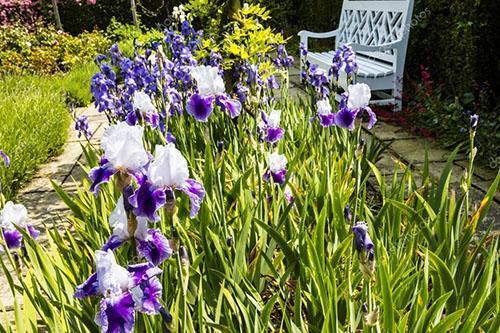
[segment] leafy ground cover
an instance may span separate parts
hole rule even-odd
[[[342,48],[330,74],[307,65],[308,100],[294,101],[287,96],[287,69],[290,60],[283,45],[273,45],[267,53],[231,60],[234,84],[225,89],[223,58],[218,54],[197,58],[201,35],[182,21],[179,31],[166,31],[165,42],[138,49],[133,59],[125,56],[113,45],[90,84],[97,107],[111,119],[100,146],[84,146],[88,176],[74,196],[53,185],[71,211],[70,228],[47,230],[48,244],[39,244],[21,227],[15,229],[24,240],[23,251],[6,251],[7,260],[1,263],[16,300],[14,306],[16,331],[105,332],[178,332],[253,332],[276,331],[299,332],[415,332],[497,332],[500,327],[498,241],[494,234],[476,235],[476,227],[482,223],[500,181],[499,174],[479,207],[471,207],[469,195],[475,154],[474,139],[478,123],[473,116],[468,127],[470,141],[469,172],[463,174],[461,189],[450,189],[451,165],[458,151],[452,152],[439,180],[432,180],[425,162],[423,178],[417,180],[410,169],[402,166],[400,172],[384,177],[374,164],[382,148],[376,141],[364,142],[361,137],[361,114],[368,115],[368,127],[377,121],[368,106],[370,89],[363,85],[351,85],[339,104],[332,98],[338,84],[334,78],[338,68],[349,68],[350,75],[355,75],[355,58],[350,48]],[[378,185],[377,195],[367,189],[368,176],[374,176]],[[9,333],[15,329],[7,322],[0,328]]]

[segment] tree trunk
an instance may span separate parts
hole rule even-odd
[[[55,20],[56,22],[56,26],[58,30],[63,30],[62,24],[60,18],[58,7],[57,0],[52,0],[53,9],[54,13]]]
[[[135,0],[130,0],[131,9],[132,13],[133,23],[136,27],[139,27],[139,23],[137,15],[137,8]]]
[[[230,23],[241,8],[241,0],[225,0],[225,6],[223,10],[223,14],[221,20],[220,27],[221,31],[225,31],[224,29],[226,25]],[[224,71],[226,90],[231,92],[234,90],[235,80],[234,75],[235,71],[234,64],[232,68]],[[222,38],[222,33],[221,36]]]

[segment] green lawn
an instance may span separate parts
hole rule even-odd
[[[7,76],[2,78],[0,82],[0,148],[10,156],[11,162],[10,168],[0,167],[0,177],[3,193],[7,199],[12,198],[25,182],[33,176],[40,164],[50,157],[60,153],[66,140],[71,119],[68,110],[68,104],[83,105],[90,103],[91,97],[89,89],[91,75],[95,71],[94,64],[88,63],[77,67],[68,73],[54,76],[37,76],[33,75],[21,76]]]

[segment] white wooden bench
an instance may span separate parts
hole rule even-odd
[[[319,33],[304,31],[298,32],[301,42],[308,50],[308,38],[335,38],[335,47],[345,44],[350,45],[356,53],[356,59],[359,68],[355,77],[355,82],[365,83],[370,86],[375,95],[385,96],[378,100],[372,100],[371,104],[382,105],[394,104],[394,111],[400,111],[402,106],[403,77],[406,52],[409,36],[414,0],[386,1],[375,0],[371,1],[360,1],[344,0],[338,29],[329,32]],[[301,55],[301,67],[306,59],[326,70],[331,67],[334,51],[324,52],[313,52],[309,51],[306,56]],[[390,90],[391,94],[381,93],[385,90]]]

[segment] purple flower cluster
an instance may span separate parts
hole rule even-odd
[[[86,138],[89,139],[92,137],[92,133],[89,128],[88,119],[85,115],[81,115],[76,118],[75,123],[75,130],[78,131],[78,137],[79,139],[82,135]]]
[[[356,61],[355,53],[349,45],[342,45],[334,54],[331,67],[326,70],[320,67],[316,64],[312,64],[307,60],[305,61],[301,75],[303,82],[314,90],[318,100],[327,98],[331,94],[335,87],[334,82],[346,89],[347,89],[348,78],[356,72],[358,68]],[[300,45],[300,51],[302,55],[307,55],[307,50],[303,44]]]
[[[352,75],[357,71],[358,67],[356,60],[355,53],[350,46],[346,45],[342,45],[340,48],[335,51],[334,56],[332,61],[332,65],[328,73],[329,76],[333,76],[337,81],[339,78],[339,73],[342,69],[347,75]]]
[[[136,125],[129,125],[126,120],[109,126],[102,135],[101,144],[104,153],[98,166],[92,169],[89,176],[92,181],[91,189],[97,196],[100,185],[113,180],[122,193],[109,217],[109,223],[113,232],[109,239],[100,250],[96,252],[96,273],[76,289],[75,297],[102,296],[96,321],[101,327],[101,332],[131,332],[134,326],[136,310],[142,313],[153,314],[165,312],[160,303],[162,288],[157,276],[161,271],[158,266],[172,256],[174,249],[168,239],[157,228],[149,228],[147,224],[160,221],[159,211],[163,206],[168,215],[173,213],[176,204],[175,191],[184,192],[191,201],[190,217],[196,217],[204,198],[205,192],[203,185],[195,179],[190,178],[187,161],[173,143],[176,139],[168,132],[167,139],[170,143],[156,146],[154,156],[144,149],[144,127]],[[128,241],[132,241],[138,258],[147,262],[131,265],[125,268],[116,263],[114,252]],[[134,103],[142,109],[151,107],[150,100],[143,96],[146,100]]]
[[[306,85],[310,87],[314,90],[316,95],[318,99],[322,99],[327,98],[330,94],[331,88],[331,84],[327,72],[316,64],[312,64],[308,61],[306,61],[304,70],[302,70],[301,75],[302,81],[306,83]]]
[[[293,56],[290,56],[287,51],[284,45],[279,45],[277,48],[277,56],[273,61],[273,62],[278,69],[283,68],[289,68],[293,66],[294,60]]]
[[[77,287],[74,296],[80,299],[91,296],[102,296],[95,319],[96,323],[101,327],[101,332],[133,332],[135,321],[135,310],[147,314],[158,314],[163,309],[160,301],[162,294],[162,286],[157,276],[163,271],[149,263],[132,264],[125,268],[118,264],[111,250],[103,251],[98,250],[95,254],[96,270],[85,282]]]
[[[276,56],[272,57],[268,54],[264,55],[260,55],[256,61],[252,61],[246,60],[235,65],[236,70],[234,74],[236,81],[234,90],[241,103],[245,103],[252,96],[257,97],[258,104],[264,104],[269,101],[273,100],[273,90],[280,89],[280,84],[277,78],[278,74],[284,77],[286,72],[294,64],[294,59],[287,51],[284,45],[278,45],[276,49]],[[260,66],[264,63],[268,63],[272,65],[273,69],[262,69],[267,66]]]
[[[198,121],[207,121],[216,104],[233,118],[241,113],[241,103],[225,92],[225,87],[222,77],[222,59],[220,53],[212,52],[209,59],[205,59],[200,62],[209,65],[199,65],[194,55],[200,44],[201,33],[194,30],[187,20],[180,25],[180,33],[166,28],[164,42],[154,42],[151,48],[146,48],[142,54],[138,49],[132,59],[122,55],[117,45],[113,45],[107,56],[99,56],[96,60],[101,70],[93,77],[91,88],[97,106],[100,112],[105,112],[115,121],[126,121],[129,125],[144,124],[154,128],[159,127],[166,136],[168,130],[166,126],[168,117],[183,113],[184,109]]]
[[[376,115],[368,105],[371,97],[371,92],[369,87],[365,84],[348,85],[348,91],[342,94],[339,105],[339,109],[337,113],[333,113],[331,104],[328,98],[321,99],[317,103],[317,114],[312,119],[318,118],[320,123],[323,127],[327,127],[335,125],[352,131],[355,127],[355,122],[356,118],[362,116],[363,112],[367,112],[369,119],[367,127],[370,130],[377,121]]]

